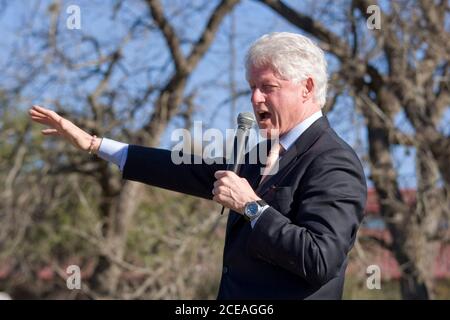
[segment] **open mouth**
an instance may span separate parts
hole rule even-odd
[[[259,113],[258,111],[258,116],[260,121],[264,121],[270,118],[271,114],[269,112],[265,111],[260,111]]]

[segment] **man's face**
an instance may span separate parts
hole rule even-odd
[[[270,135],[270,130],[276,129],[279,135],[283,135],[290,130],[301,121],[301,115],[305,112],[301,96],[302,88],[302,84],[296,84],[291,81],[284,80],[269,67],[251,67],[249,74],[249,84],[252,92],[251,99],[254,112],[260,129],[266,129]]]

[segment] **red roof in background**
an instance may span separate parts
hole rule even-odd
[[[375,189],[376,188],[369,188],[368,191],[366,206],[366,213],[371,214],[378,214],[380,210],[378,195]],[[407,203],[408,205],[412,205],[415,203],[416,199],[416,189],[401,189],[400,191],[403,198]]]
[[[365,260],[353,259],[350,262],[347,271],[348,274],[352,274],[360,276],[362,275],[366,276],[366,272],[367,264],[371,264],[379,266],[381,270],[381,275],[383,280],[398,279],[401,275],[401,271],[399,265],[392,252],[377,246],[369,248],[365,247]],[[450,245],[442,244],[436,244],[434,248],[437,253],[434,261],[431,266],[432,273],[436,279],[450,278]],[[389,238],[390,236],[387,231],[384,231],[382,237]]]

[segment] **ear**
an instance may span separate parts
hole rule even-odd
[[[304,84],[302,89],[303,91],[302,93],[303,101],[304,102],[312,98],[314,94],[315,83],[314,82],[313,78],[309,77],[303,82]]]

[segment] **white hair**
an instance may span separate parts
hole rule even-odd
[[[315,86],[315,100],[322,108],[326,100],[328,75],[327,77],[327,63],[324,56],[324,52],[308,38],[299,34],[284,32],[275,32],[263,36],[252,44],[246,56],[245,64],[247,82],[249,79],[249,72],[252,67],[258,67],[269,66],[285,80],[291,80],[297,83],[310,77],[313,79]]]

